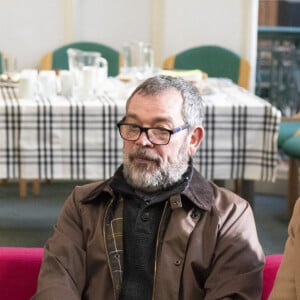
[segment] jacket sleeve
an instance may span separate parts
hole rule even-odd
[[[85,251],[84,247],[81,220],[81,209],[78,201],[76,202],[75,192],[73,192],[66,201],[62,209],[59,217],[54,229],[54,235],[45,243],[43,258],[38,280],[38,290],[31,300],[58,300],[56,299],[72,300],[81,299],[81,295],[84,287],[85,279]]]
[[[233,201],[229,200],[224,197],[217,198],[218,206],[215,213],[219,215],[217,229],[217,237],[211,262],[209,274],[205,284],[205,300],[222,299],[260,300],[262,288],[262,277],[265,258],[260,244],[258,239],[255,222],[252,210],[248,202],[241,199],[236,195],[232,195]]]
[[[286,242],[285,248],[282,261],[277,274],[275,281],[274,286],[269,298],[270,300],[293,299],[299,299],[296,295],[296,290],[299,294],[299,289],[300,287],[296,287],[296,282],[299,282],[296,276],[300,269],[299,265],[300,225],[300,197],[296,203],[293,214],[288,229],[288,238]]]

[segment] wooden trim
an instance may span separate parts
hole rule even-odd
[[[175,59],[175,55],[173,55],[164,60],[163,65],[163,69],[174,69]]]
[[[164,23],[165,9],[165,0],[152,0],[150,3],[151,7],[150,22],[150,41],[152,48],[154,52],[154,65],[157,66],[161,66],[163,59],[164,35],[164,31],[163,29],[165,25]]]
[[[53,57],[52,52],[48,52],[50,53],[45,54],[42,58],[40,62],[40,70],[51,70],[52,68],[52,63]]]
[[[248,61],[246,59],[242,58],[241,57],[240,63],[239,76],[238,81],[238,85],[246,89],[249,89],[250,70],[250,65]]]
[[[79,35],[78,31],[80,27],[81,24],[79,23],[80,21],[78,17],[78,12],[80,9],[79,5],[78,0],[65,0],[63,1],[64,21],[64,26],[63,30],[64,36],[64,44],[68,44],[72,41],[76,40]]]
[[[300,112],[299,112],[293,116],[282,116],[281,119],[282,122],[288,122],[299,121],[300,123]]]
[[[123,68],[124,62],[124,57],[122,53],[120,53],[119,56],[119,74],[122,66]]]

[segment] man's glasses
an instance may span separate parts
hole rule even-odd
[[[172,135],[181,131],[188,128],[189,126],[188,124],[178,127],[172,130],[166,129],[167,128],[153,127],[147,127],[149,128],[139,126],[139,125],[129,123],[125,123],[119,122],[117,125],[119,129],[120,134],[123,139],[129,141],[134,141],[138,140],[142,132],[145,132],[148,139],[152,144],[157,145],[166,145],[169,143],[171,136]]]

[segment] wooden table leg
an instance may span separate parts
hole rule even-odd
[[[248,201],[252,208],[254,207],[254,181],[252,180],[239,179],[235,179],[234,182],[234,192],[243,198]],[[225,186],[225,180],[214,180],[214,184],[215,183],[219,186]]]
[[[240,196],[243,198],[248,201],[252,208],[254,208],[254,181],[252,180],[247,180],[243,179],[242,181],[241,179],[241,189]]]
[[[295,158],[289,157],[289,164],[288,183],[288,215],[289,219],[291,218],[293,211],[295,203],[298,197],[298,183],[299,179],[298,174],[298,160]]]
[[[242,193],[242,180],[240,179],[236,179],[232,182],[234,182],[234,192],[239,195],[243,194]]]
[[[19,195],[21,198],[26,197],[27,193],[27,180],[25,179],[20,179],[19,184]]]

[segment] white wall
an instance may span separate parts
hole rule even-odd
[[[30,0],[26,1],[18,0],[0,0],[0,51],[9,54],[17,59],[17,64],[19,68],[32,67],[36,67],[42,54],[63,43],[64,37],[63,0],[53,0],[49,1],[41,0]]]
[[[200,0],[176,1],[176,6],[173,0],[165,0],[165,8],[164,27],[162,56],[160,59],[169,55],[174,54],[187,48],[202,45],[218,45],[223,46],[232,50],[249,60],[253,70],[251,82],[251,89],[253,90],[256,59],[256,47],[258,15],[258,0],[228,0],[224,1],[216,0]]]
[[[149,37],[150,39],[150,1],[148,0],[139,1],[135,0],[111,0],[107,1],[95,0],[84,0],[79,4],[80,10],[80,27],[78,35],[78,39],[105,41],[109,45],[118,49],[121,49],[123,44],[131,40],[143,40],[146,42],[150,42]]]
[[[101,0],[29,0],[25,1],[17,0],[0,0],[0,51],[6,52],[17,58],[19,70],[26,67],[38,67],[39,61],[43,54],[68,42],[79,40],[98,41],[109,45],[121,51],[123,45],[126,41],[139,40],[152,43],[155,50],[156,65],[160,66],[164,58],[181,50],[190,47],[203,44],[219,44],[231,49],[250,60],[251,64],[255,67],[257,18],[258,0],[185,0],[111,0],[107,1]]]
[[[164,51],[167,53],[177,52],[185,48],[191,47],[203,44],[214,44],[225,45],[229,48],[236,50],[237,52],[241,52],[242,25],[243,23],[242,17],[243,1],[239,0],[228,0],[224,1],[216,0],[200,0],[178,1],[175,7],[174,0],[166,0],[165,19],[164,35],[165,37],[165,47]]]

